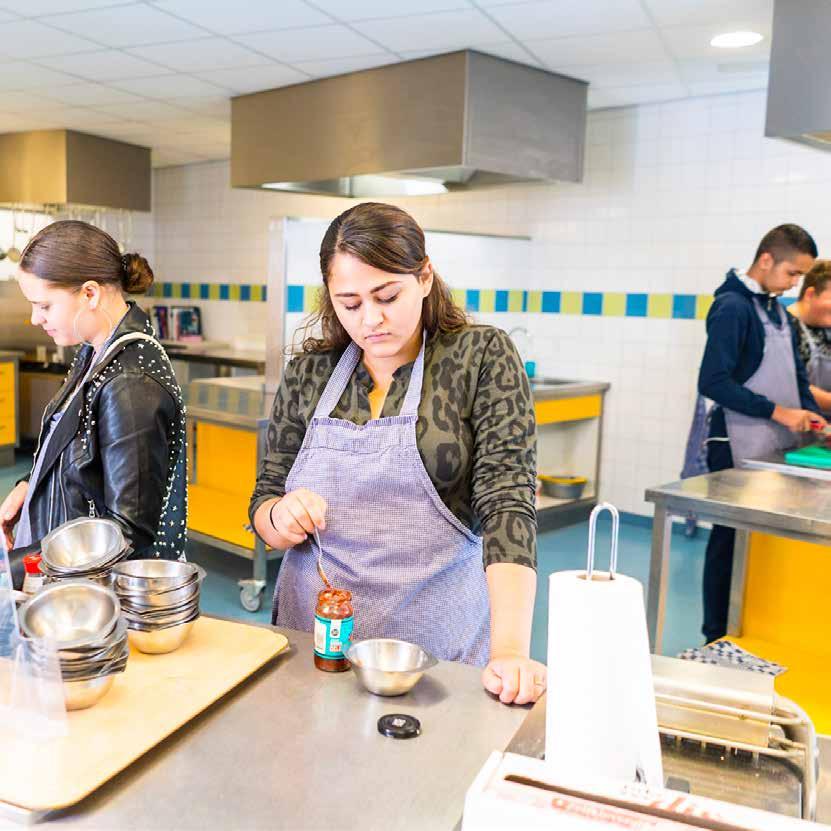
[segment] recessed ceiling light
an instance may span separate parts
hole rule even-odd
[[[718,35],[712,38],[710,45],[717,48],[739,48],[751,46],[756,44],[763,40],[763,35],[759,33],[750,31],[738,31]]]

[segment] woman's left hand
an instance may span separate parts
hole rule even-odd
[[[547,680],[547,670],[546,666],[525,656],[517,654],[493,655],[482,676],[482,682],[486,690],[497,696],[503,704],[524,704],[536,702],[545,691]]]

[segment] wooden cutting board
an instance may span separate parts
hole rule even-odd
[[[176,652],[160,655],[146,655],[132,648],[125,673],[118,676],[109,692],[92,708],[67,713],[68,733],[60,738],[28,740],[16,732],[0,733],[0,801],[39,813],[67,807],[80,801],[246,679],[289,645],[285,636],[270,629],[205,617],[198,618],[187,641]]]

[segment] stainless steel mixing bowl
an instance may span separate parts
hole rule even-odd
[[[127,592],[164,591],[179,588],[204,576],[204,570],[192,563],[154,558],[153,559],[127,560],[120,563],[113,568],[117,587]]]
[[[118,598],[112,590],[84,580],[72,581],[67,580],[54,583],[44,588],[19,609],[19,619],[22,632],[29,638],[49,638],[61,650],[95,644],[107,638],[113,631],[119,618],[120,608]]]
[[[67,710],[79,710],[89,708],[98,702],[111,688],[116,676],[112,674],[85,680],[73,681],[63,681],[64,696]]]
[[[93,571],[115,561],[127,547],[120,526],[110,519],[82,517],[63,524],[45,536],[41,543],[41,554],[48,571],[56,575],[81,571]]]
[[[418,645],[395,639],[370,639],[354,643],[347,652],[346,656],[360,682],[369,692],[384,696],[398,696],[409,692],[418,682],[426,671],[439,662],[435,658]]]
[[[148,631],[136,629],[131,627],[128,631],[128,637],[131,644],[141,652],[152,654],[161,654],[174,651],[182,645],[192,630],[195,619],[163,628],[154,628]]]

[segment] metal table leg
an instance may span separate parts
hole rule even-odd
[[[728,634],[737,637],[741,637],[742,629],[743,605],[747,573],[748,550],[750,533],[746,530],[736,529],[728,615]]]
[[[656,505],[654,518],[647,599],[647,624],[651,651],[655,654],[661,654],[663,632],[668,582],[668,568],[670,552],[672,528],[672,515],[662,506]]]

